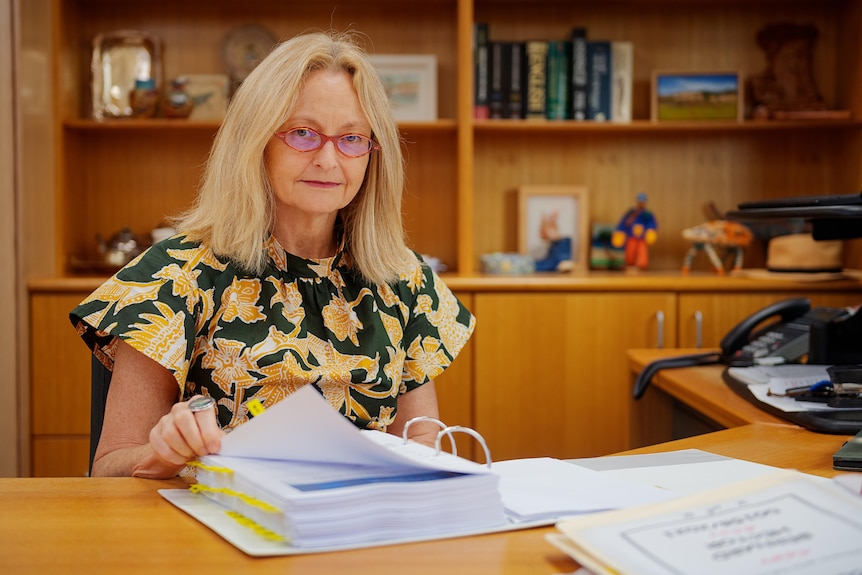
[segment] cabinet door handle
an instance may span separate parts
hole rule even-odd
[[[696,348],[703,348],[703,315],[701,311],[697,309],[694,314],[696,325]]]
[[[662,349],[664,346],[664,325],[665,317],[663,311],[660,310],[656,312],[657,330],[657,348]]]

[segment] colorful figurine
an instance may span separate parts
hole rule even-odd
[[[625,247],[625,261],[627,266],[634,266],[642,270],[648,268],[648,246],[654,244],[657,238],[657,222],[652,212],[646,209],[647,197],[645,193],[639,193],[636,198],[636,206],[628,210],[617,225],[612,237],[612,245],[617,248]]]
[[[717,247],[724,248],[728,254],[734,257],[733,270],[738,272],[742,267],[744,249],[749,246],[753,238],[753,234],[745,225],[735,222],[724,220],[714,220],[683,230],[682,237],[692,244],[685,257],[682,272],[685,276],[690,270],[693,259],[699,251],[705,251],[717,275],[724,275],[725,271],[724,266],[715,249]]]

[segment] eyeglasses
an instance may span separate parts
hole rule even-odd
[[[311,152],[319,149],[327,142],[331,141],[339,152],[345,156],[352,158],[362,157],[372,151],[381,149],[380,145],[364,135],[353,133],[332,136],[321,134],[309,128],[303,127],[299,127],[286,131],[278,132],[274,135],[291,148],[300,152]]]

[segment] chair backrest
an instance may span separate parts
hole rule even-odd
[[[91,404],[90,427],[90,442],[89,469],[92,473],[92,467],[95,454],[100,438],[105,412],[106,401],[112,375],[112,371],[108,370],[93,354],[91,366]]]

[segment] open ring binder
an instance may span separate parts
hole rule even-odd
[[[449,426],[439,432],[435,441],[435,445],[436,453],[439,454],[441,450],[441,440],[444,435],[448,437],[453,447],[453,454],[455,449],[455,442],[452,436],[452,432],[461,432],[469,434],[477,440],[484,450],[487,468],[492,468],[492,461],[490,451],[484,438],[472,428],[461,426]]]
[[[408,429],[414,422],[429,421],[438,425],[441,429],[435,440],[436,455],[441,452],[441,441],[444,436],[448,437],[451,447],[451,453],[457,456],[457,448],[453,435],[454,432],[461,432],[469,434],[476,439],[483,449],[486,460],[486,465],[490,468],[492,465],[492,460],[490,455],[490,451],[484,438],[474,429],[463,426],[448,426],[438,419],[428,416],[418,416],[407,421],[402,432],[402,438],[405,445],[408,441]]]

